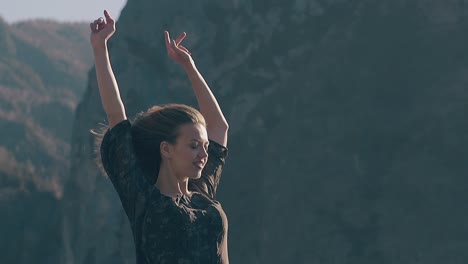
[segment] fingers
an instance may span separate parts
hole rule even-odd
[[[184,52],[188,54],[188,55],[192,55],[191,54],[184,46],[180,45],[176,45],[176,40],[172,40],[171,46],[174,50],[176,52]]]
[[[165,42],[167,47],[169,47],[170,43],[171,44],[169,32],[168,31],[164,31],[165,37]]]
[[[180,46],[179,45],[185,38],[187,34],[185,33],[187,32],[184,32],[179,35],[179,37],[175,40],[171,40],[175,42],[176,46]],[[171,41],[170,36],[168,31],[164,31],[165,35],[165,39],[167,44],[171,44]]]
[[[176,44],[179,45],[183,40],[186,36],[186,32],[183,32],[176,40]]]
[[[179,45],[178,47],[182,50],[189,54],[190,55],[192,54],[186,49],[188,48],[183,47],[185,46]]]
[[[99,30],[99,26],[97,22],[92,22],[94,23],[90,23],[90,27],[92,32],[94,33],[98,31]]]
[[[113,18],[112,18],[107,10],[104,10],[104,15],[106,19],[106,23],[114,24],[115,22]]]
[[[104,24],[104,19],[101,17],[97,19],[93,22],[93,24],[98,25],[102,24],[103,22]]]
[[[91,31],[94,32],[98,31],[99,21],[99,19],[97,19],[91,23],[90,24]]]
[[[93,33],[94,32],[99,31],[99,30],[102,26],[103,25],[108,24],[113,25],[115,22],[113,18],[112,18],[107,10],[104,10],[105,21],[103,17],[101,17],[97,19],[92,23],[90,23],[90,27]]]
[[[191,55],[187,48],[179,44],[183,41],[187,34],[184,31],[176,40],[172,39],[171,41],[170,35],[168,31],[164,31],[165,37],[165,41],[166,47],[169,53],[173,53],[182,52],[186,53],[189,55]]]
[[[178,50],[179,49],[177,45],[175,40],[173,39],[171,42],[171,47],[175,49],[176,50]]]
[[[94,22],[90,23],[90,29],[91,27],[92,32],[94,32],[98,31],[100,26],[104,23],[104,19],[102,17],[97,19]]]

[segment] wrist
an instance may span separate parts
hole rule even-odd
[[[191,58],[190,60],[182,64],[181,64],[184,69],[186,72],[195,70],[196,68],[194,61]]]
[[[92,42],[91,44],[92,48],[95,53],[98,52],[106,51],[107,49],[107,41],[101,41],[99,42]]]

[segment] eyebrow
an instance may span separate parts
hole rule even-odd
[[[193,141],[201,143],[205,143],[209,144],[209,141],[205,141],[196,139],[192,139],[189,141]]]

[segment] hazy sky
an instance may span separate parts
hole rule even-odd
[[[118,17],[127,0],[0,0],[0,16],[6,21],[10,23],[28,19],[41,18],[47,18],[62,21],[71,21],[69,22],[82,21],[87,22],[101,16],[104,9],[108,9],[111,14],[115,17]]]

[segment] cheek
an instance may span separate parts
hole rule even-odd
[[[193,162],[197,159],[198,150],[189,148],[183,153],[181,153],[180,162],[180,167],[181,173],[182,173],[188,177],[191,178],[195,175],[192,174],[198,169],[194,166]]]
[[[178,159],[181,163],[190,164],[188,163],[192,164],[196,157],[198,152],[196,149],[188,148],[184,148],[186,149],[180,149],[182,150],[178,151],[177,156]]]

